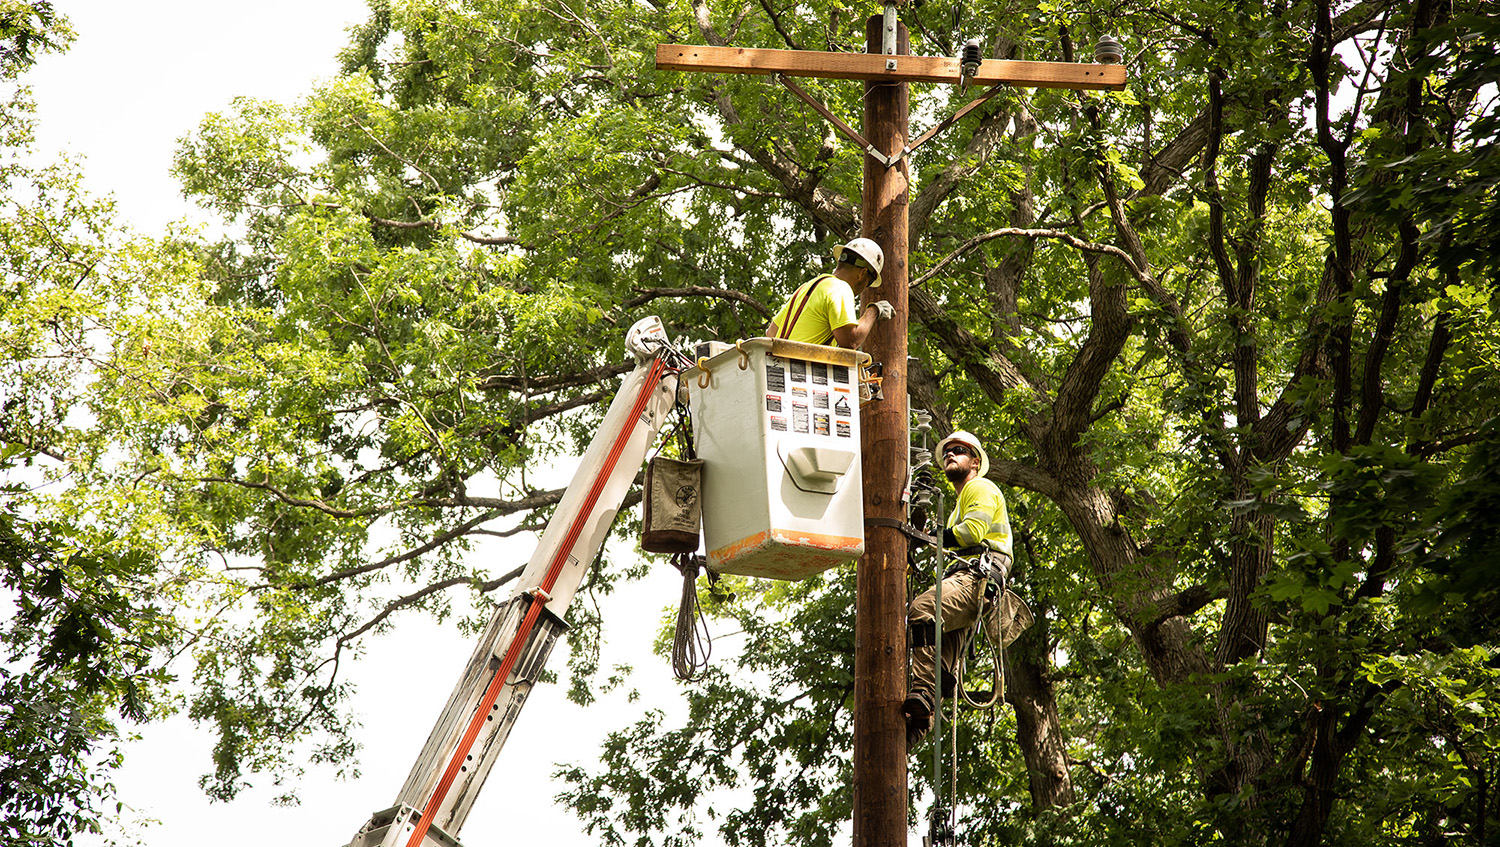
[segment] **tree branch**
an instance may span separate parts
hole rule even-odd
[[[908,303],[911,314],[941,340],[951,359],[963,369],[992,401],[1002,404],[1006,391],[1022,390],[1050,406],[1051,400],[1043,389],[1027,380],[1013,362],[990,349],[989,345],[957,323],[934,297],[924,289],[911,288]]]
[[[520,376],[496,373],[483,376],[480,380],[479,387],[486,390],[504,390],[525,392],[527,397],[559,390],[598,383],[606,379],[623,375],[634,368],[633,363],[625,362],[601,365],[591,369],[574,373],[537,377]]]
[[[935,276],[951,263],[985,243],[999,238],[1008,236],[1038,239],[1046,238],[1059,240],[1078,250],[1109,255],[1120,260],[1135,280],[1144,283],[1150,273],[1143,273],[1129,254],[1116,246],[1091,242],[1064,231],[1053,229],[1028,229],[1007,227],[995,230],[970,238],[936,264],[933,268],[910,284],[914,287],[919,286]]]
[[[633,289],[639,296],[623,301],[617,308],[622,311],[638,307],[657,299],[671,297],[704,297],[724,299],[744,303],[768,318],[772,316],[772,311],[757,299],[740,291],[699,286],[688,287],[651,289],[637,287]]]
[[[446,225],[441,221],[424,219],[414,221],[405,221],[382,218],[366,211],[363,216],[372,223],[381,226],[398,229],[437,229]],[[513,237],[507,236],[492,237],[479,235],[465,231],[458,231],[459,236],[473,243],[492,246],[518,246],[530,250],[530,246]]]

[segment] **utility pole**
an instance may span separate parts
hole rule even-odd
[[[864,347],[883,371],[882,399],[861,408],[863,480],[866,552],[857,565],[853,775],[853,847],[905,847],[908,781],[904,720],[899,712],[906,693],[905,582],[907,538],[898,527],[907,519],[902,497],[907,475],[909,414],[907,397],[909,160],[911,151],[995,93],[1000,85],[1100,90],[1124,88],[1125,72],[1121,65],[987,60],[962,69],[959,58],[910,56],[906,28],[897,22],[895,5],[887,5],[884,13],[866,21],[866,54],[658,44],[656,68],[669,70],[773,75],[867,153],[863,168],[862,235],[879,243],[885,254],[882,287],[864,292],[865,301],[887,299],[895,309],[894,319],[876,324]],[[910,82],[958,84],[990,89],[913,143],[908,135]],[[864,134],[855,132],[786,77],[813,77],[865,81]]]
[[[906,518],[902,496],[908,464],[909,421],[906,372],[908,344],[908,249],[909,157],[903,156],[891,166],[866,155],[863,170],[862,234],[880,244],[886,255],[882,287],[865,291],[865,300],[887,299],[894,308],[894,318],[875,328],[866,341],[866,350],[882,367],[882,400],[861,408],[866,553],[857,566],[853,765],[853,844],[857,847],[901,847],[907,843],[908,774],[904,722],[900,708],[906,692],[906,646],[905,630],[907,537],[897,528]],[[880,151],[903,151],[908,143],[909,85],[906,81],[866,80],[864,130],[870,143]],[[906,28],[896,21],[893,7],[890,14],[870,16],[866,25],[866,55],[885,55],[898,66],[910,49]]]

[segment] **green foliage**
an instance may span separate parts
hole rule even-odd
[[[736,585],[734,600],[700,588],[700,600],[707,609],[738,624],[731,669],[717,663],[702,680],[685,690],[689,718],[683,728],[663,726],[661,714],[647,714],[632,726],[611,734],[603,748],[598,772],[571,765],[557,772],[571,786],[562,797],[580,813],[587,833],[607,844],[689,844],[706,837],[729,845],[832,844],[848,815],[853,684],[853,568],[845,568],[794,585],[751,581]]]
[[[972,843],[1480,843],[1498,828],[1492,690],[1499,340],[1494,312],[1495,21],[1480,4],[1261,5],[1178,0],[1162,5],[904,5],[915,54],[945,54],[979,34],[993,57],[1077,62],[1105,31],[1124,39],[1130,83],[1126,92],[1004,91],[910,158],[911,278],[942,268],[910,293],[916,402],[986,441],[1024,543],[1018,586],[1041,618],[1014,656],[1040,683],[994,714],[964,719],[959,777],[962,837]],[[753,75],[664,74],[651,67],[656,42],[859,51],[866,10],[835,2],[736,9],[666,4],[448,3],[378,2],[341,57],[343,74],[294,105],[238,99],[182,143],[173,167],[189,195],[231,223],[232,238],[110,241],[107,208],[80,195],[69,172],[4,169],[3,442],[31,449],[57,487],[26,507],[81,527],[112,557],[142,548],[194,662],[188,711],[220,736],[206,790],[227,800],[250,781],[295,775],[309,760],[349,767],[356,747],[340,665],[408,613],[483,618],[516,563],[493,564],[480,543],[540,529],[560,495],[545,468],[582,448],[623,370],[622,331],[653,313],[682,341],[756,336],[783,295],[858,229],[863,158],[783,88]],[[702,596],[714,616],[738,630],[739,652],[685,692],[690,720],[678,727],[653,714],[612,736],[597,765],[565,765],[566,800],[605,843],[829,843],[849,812],[852,575],[842,571],[799,585],[734,584],[734,597]],[[598,666],[598,608],[575,603],[571,697],[584,704],[625,674]],[[913,135],[967,102],[950,86],[912,86]],[[808,79],[804,87],[853,124],[864,109],[862,84]],[[604,594],[640,564],[627,554],[597,561],[588,590]],[[1054,749],[1014,729],[1021,710],[1041,716]],[[8,121],[6,144],[25,144],[25,121]]]
[[[0,80],[12,78],[32,65],[40,53],[64,49],[73,36],[66,20],[58,15],[53,4],[47,0],[3,0],[0,4]]]
[[[72,843],[76,835],[99,831],[99,816],[113,793],[109,772],[120,763],[114,714],[139,722],[159,713],[157,697],[167,679],[156,652],[173,639],[169,617],[153,606],[137,605],[140,589],[154,575],[155,561],[139,552],[93,554],[78,548],[103,549],[109,545],[54,524],[23,521],[7,508],[0,508],[0,582],[14,608],[0,634],[4,663],[0,671],[0,831],[8,843]],[[12,466],[8,457],[0,469]]]
[[[91,335],[149,301],[121,302],[94,270],[109,258],[114,232],[108,204],[82,194],[77,172],[66,163],[38,164],[32,154],[33,105],[25,88],[16,87],[0,107],[0,341],[0,579],[5,617],[0,629],[0,839],[9,844],[73,844],[75,837],[96,832],[115,792],[110,773],[120,764],[118,720],[143,721],[162,715],[168,674],[163,665],[165,651],[177,638],[171,617],[156,604],[160,563],[152,552],[62,512],[37,509],[29,491],[40,477],[38,466],[88,448],[68,436],[68,418],[79,415],[93,368]],[[73,35],[50,3],[0,3],[0,80],[15,80],[43,51],[63,49]]]

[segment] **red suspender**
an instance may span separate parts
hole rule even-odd
[[[815,278],[807,288],[801,303],[794,312],[789,315],[789,319],[786,325],[780,329],[779,337],[790,340],[790,333],[808,303],[812,294],[823,279],[829,278],[829,274],[822,274]]]

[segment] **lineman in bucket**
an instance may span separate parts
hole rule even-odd
[[[895,311],[888,301],[882,300],[869,304],[860,312],[856,299],[866,287],[880,287],[884,259],[882,249],[870,238],[856,238],[836,250],[837,262],[832,274],[821,274],[798,287],[766,328],[766,335],[800,342],[854,349],[863,343],[877,320],[889,320]]]
[[[1005,589],[1012,562],[1012,538],[1005,500],[997,486],[987,478],[989,458],[976,436],[966,431],[956,431],[937,444],[938,463],[957,492],[956,503],[942,535],[947,567],[941,588],[943,696],[954,693],[954,669],[971,627],[983,616],[996,649],[1012,641],[1032,620],[1019,597]],[[908,608],[911,631],[911,684],[903,706],[909,749],[915,747],[929,731],[936,702],[935,640],[937,593],[934,586],[914,599]]]

